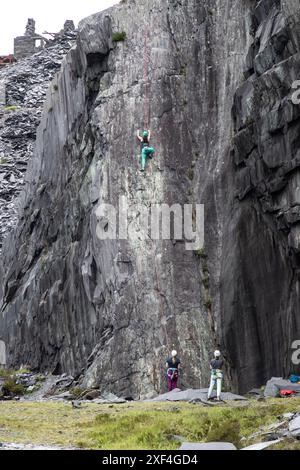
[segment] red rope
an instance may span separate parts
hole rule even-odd
[[[150,34],[149,29],[145,29],[144,42],[144,96],[144,130],[148,130],[149,129],[150,121],[150,95],[149,97],[150,91],[149,74],[150,58],[150,54],[148,44],[148,42]]]

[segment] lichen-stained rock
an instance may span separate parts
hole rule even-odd
[[[271,375],[282,375],[289,367],[288,351],[292,340],[300,329],[296,314],[299,300],[297,286],[297,210],[298,126],[299,110],[290,103],[291,82],[299,76],[299,30],[296,14],[298,10],[294,2],[238,0],[129,0],[113,8],[81,21],[77,43],[65,59],[60,73],[51,85],[38,133],[34,157],[31,161],[18,226],[6,245],[1,266],[1,297],[0,338],[4,341],[8,366],[27,362],[31,367],[80,374],[86,388],[98,385],[102,391],[111,391],[120,396],[140,396],[164,388],[164,361],[170,349],[177,348],[183,362],[182,387],[206,386],[209,377],[208,358],[214,347],[221,346],[228,364],[229,379],[241,390],[263,383]],[[128,240],[100,240],[97,234],[100,226],[108,230],[108,213],[99,215],[100,204],[109,203],[117,207],[122,196],[131,204],[165,203],[170,205],[196,202],[205,204],[205,251],[186,251],[184,241],[143,239],[141,231],[142,211],[128,214],[131,232]],[[135,138],[136,130],[144,127],[145,102],[145,58],[149,53],[150,121],[156,153],[145,175],[139,172],[139,146]],[[112,42],[113,32],[126,32],[126,41]]]

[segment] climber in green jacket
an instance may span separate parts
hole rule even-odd
[[[137,133],[137,137],[139,140],[141,144],[141,171],[145,171],[146,164],[147,160],[147,158],[152,158],[152,157],[155,152],[155,148],[151,147],[150,146],[151,131],[150,130],[146,131],[146,129],[143,133],[141,137],[140,132],[138,129]]]

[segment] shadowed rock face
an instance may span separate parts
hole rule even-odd
[[[252,42],[248,51],[244,74],[246,79],[236,92],[233,109],[234,133],[232,158],[234,168],[233,191],[235,196],[230,205],[230,216],[224,230],[223,260],[221,277],[222,285],[222,337],[233,371],[234,380],[243,391],[250,385],[262,383],[271,376],[288,374],[291,370],[292,342],[300,337],[299,302],[300,247],[299,242],[300,201],[299,197],[300,135],[300,107],[292,102],[293,82],[300,77],[299,55],[300,49],[300,7],[298,2],[262,1],[257,4],[252,17]]]
[[[84,369],[83,383],[87,386],[100,385],[101,389],[120,394],[137,396],[162,389],[164,381],[163,366],[170,349],[178,348],[184,367],[181,386],[202,387],[208,380],[208,362],[211,351],[220,343],[229,361],[231,380],[242,389],[258,385],[271,373],[283,370],[282,352],[288,347],[297,303],[294,261],[297,257],[289,254],[289,237],[277,227],[275,214],[265,212],[258,190],[248,191],[243,174],[246,163],[261,158],[248,155],[258,147],[258,135],[251,126],[259,114],[264,116],[264,102],[257,99],[257,109],[250,122],[245,116],[243,96],[250,92],[254,82],[265,81],[270,68],[288,54],[281,38],[270,62],[266,61],[268,42],[273,45],[272,32],[263,34],[262,47],[252,46],[251,32],[257,35],[268,14],[268,2],[262,2],[253,21],[253,1],[140,0],[130,1],[82,21],[76,48],[71,49],[50,89],[38,133],[36,148],[27,177],[30,182],[26,189],[18,227],[6,247],[2,264],[0,336],[6,343],[7,364],[27,363],[38,369],[52,369],[78,374]],[[125,196],[129,204],[174,203],[205,203],[205,255],[186,250],[182,241],[143,240],[140,234],[141,215],[130,214],[132,233],[128,240],[99,240],[96,228],[108,222],[99,213],[100,203],[109,203],[117,207],[121,196]],[[145,102],[144,65],[144,30],[150,31],[147,49],[150,56],[150,118],[156,155],[145,176],[139,172],[139,148],[135,136],[137,128],[142,128]],[[112,43],[112,32],[126,31],[126,42]],[[293,40],[292,57],[297,51],[297,43]],[[258,120],[257,127],[261,133],[265,132]],[[296,25],[288,30],[296,36]],[[290,179],[285,187],[293,189]],[[243,139],[243,132],[252,137]],[[234,102],[233,120],[230,112]]]

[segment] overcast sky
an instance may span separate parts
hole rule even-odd
[[[24,34],[27,21],[28,18],[34,18],[36,22],[36,33],[42,33],[46,30],[52,32],[57,32],[61,29],[66,19],[73,19],[77,27],[78,22],[85,17],[105,9],[120,2],[117,0],[52,0],[45,2],[41,0],[2,0],[0,12],[1,16],[0,39],[0,55],[8,54],[13,52],[13,38]]]

